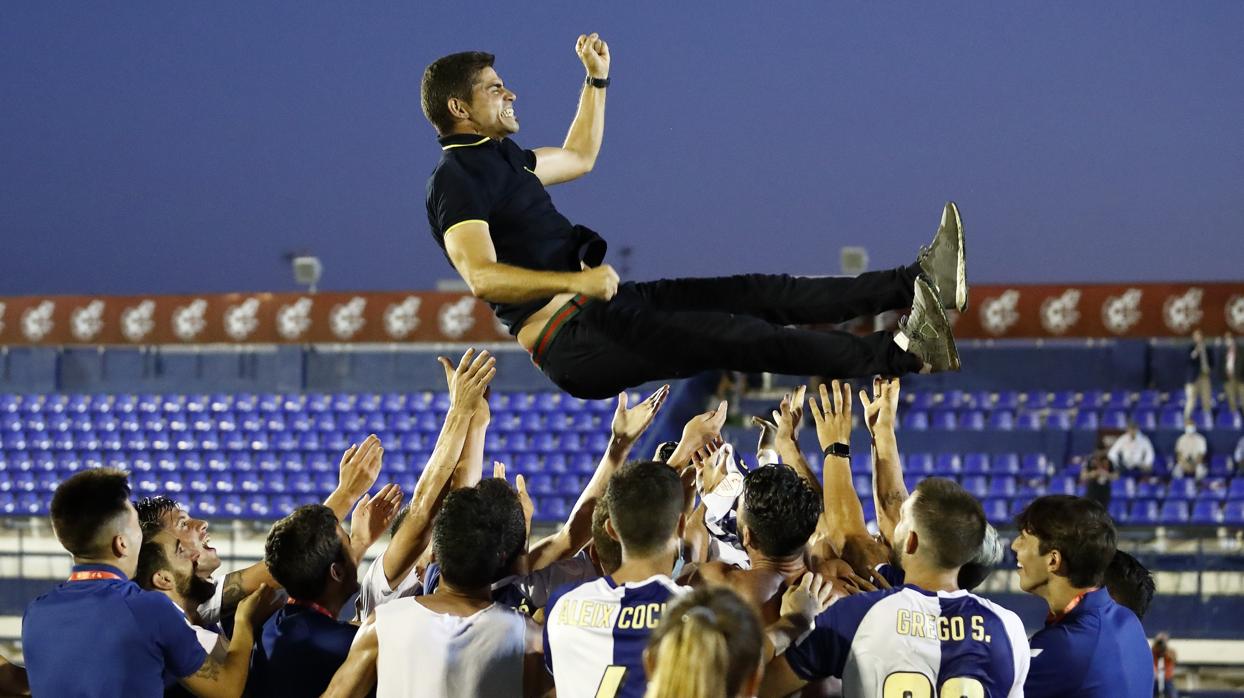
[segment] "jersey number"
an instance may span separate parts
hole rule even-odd
[[[628,667],[621,665],[609,665],[605,670],[594,698],[615,698],[617,695],[623,683]]]
[[[886,677],[882,691],[883,698],[934,698],[934,688],[932,682],[926,675],[916,672],[895,672]],[[938,698],[985,698],[985,688],[979,680],[969,677],[953,677],[946,680],[942,685]]]

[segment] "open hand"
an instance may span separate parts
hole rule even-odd
[[[802,577],[799,584],[790,586],[782,596],[781,605],[781,615],[787,617],[797,617],[810,622],[821,612],[828,607],[832,596],[833,586],[831,582],[825,579],[821,575],[810,572],[806,572]]]
[[[669,395],[670,387],[667,383],[634,407],[628,409],[628,396],[625,391],[619,394],[617,404],[611,425],[611,435],[620,445],[627,446],[633,445],[651,424],[656,414],[660,409]]]
[[[353,446],[344,453],[339,465],[339,479],[338,490],[345,492],[351,496],[350,503],[365,493],[376,483],[382,465],[383,449],[377,435],[371,434],[361,444]]]
[[[899,400],[900,384],[898,378],[887,378],[875,377],[873,383],[873,395],[871,401],[865,390],[860,390],[859,395],[865,414],[865,423],[870,433],[875,435],[878,430],[885,431],[893,431],[895,424],[897,409]]]
[[[820,405],[814,397],[809,399],[809,409],[812,414],[816,427],[819,444],[823,450],[832,444],[839,443],[849,444],[852,426],[852,404],[850,384],[832,380],[832,398],[824,383],[820,387]]]
[[[236,610],[235,623],[244,625],[248,624],[253,627],[265,622],[282,604],[277,601],[277,597],[274,589],[265,583],[261,583],[258,588],[239,603]]]
[[[531,523],[534,512],[534,504],[528,492],[525,481],[524,474],[516,474],[515,487],[522,511],[524,516],[526,529],[530,536]],[[493,461],[493,477],[506,482],[506,465],[499,461]]]
[[[365,494],[351,515],[351,540],[356,550],[364,551],[383,535],[397,517],[404,499],[404,494],[398,485],[391,483],[386,485],[373,497]]]

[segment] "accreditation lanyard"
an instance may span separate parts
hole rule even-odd
[[[287,601],[287,605],[295,605],[302,606],[331,619],[336,621],[336,617],[329,610],[322,606],[313,602],[309,602],[297,600],[291,597]]]
[[[71,582],[79,581],[102,580],[125,580],[122,576],[112,572],[96,570],[82,570],[72,572],[68,580]]]

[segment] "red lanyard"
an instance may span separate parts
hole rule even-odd
[[[287,601],[287,605],[296,605],[303,606],[313,611],[331,619],[336,620],[336,617],[329,610],[318,604],[311,602],[300,601],[291,597]]]
[[[124,580],[122,576],[111,572],[94,570],[85,570],[81,571],[75,571],[71,573],[68,581],[103,580],[107,579]]]
[[[1097,590],[1101,587],[1092,587],[1073,598],[1063,610],[1057,613],[1051,612],[1047,615],[1046,623],[1047,625],[1059,622],[1065,618],[1068,614],[1078,606],[1086,595]]]

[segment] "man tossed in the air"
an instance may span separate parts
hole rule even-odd
[[[838,377],[958,370],[959,360],[944,308],[966,309],[967,299],[962,227],[956,205],[947,203],[935,238],[912,265],[848,278],[758,275],[620,283],[616,271],[604,261],[607,244],[598,234],[565,218],[555,208],[545,187],[581,177],[592,169],[602,143],[610,61],[608,44],[593,34],[579,37],[575,48],[587,72],[577,112],[562,146],[524,150],[508,137],[520,130],[514,107],[516,97],[496,74],[491,53],[467,52],[442,57],[426,68],[421,85],[422,111],[438,132],[443,155],[427,184],[427,211],[433,236],[476,297],[486,301],[542,371],[558,386],[575,397],[599,400],[650,380],[680,378],[711,369]],[[898,332],[878,332],[861,338],[850,333],[817,331],[792,326],[843,322],[861,316],[911,307]]]

